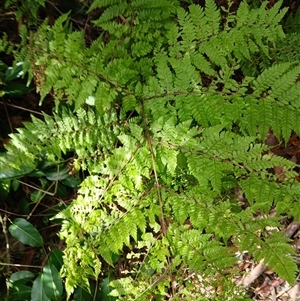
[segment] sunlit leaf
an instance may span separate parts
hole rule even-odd
[[[9,166],[4,164],[0,164],[0,180],[16,179],[19,178],[23,177],[23,176],[28,174],[34,169],[29,167],[23,166],[19,166],[19,169],[15,169]]]
[[[31,296],[31,301],[50,301],[50,297],[49,299],[45,292],[42,281],[42,277],[40,274],[35,280],[32,287]]]
[[[0,197],[4,199],[9,195],[11,184],[11,180],[0,180]]]
[[[50,263],[49,263],[44,267],[42,275],[42,282],[43,288],[46,294],[50,299],[54,300],[58,300],[61,296],[63,291],[63,287],[61,277],[60,279],[59,273],[54,265]]]

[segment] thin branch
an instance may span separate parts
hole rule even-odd
[[[41,200],[45,197],[46,194],[49,194],[48,190],[49,191],[54,185],[55,183],[55,189],[53,193],[53,195],[55,195],[57,191],[58,184],[58,180],[53,182],[52,182],[48,189],[47,190],[43,192],[43,194],[36,203],[34,207],[31,211],[27,218],[28,221],[39,204]]]
[[[11,122],[7,109],[6,104],[7,103],[3,102],[1,103],[3,104],[6,115],[9,125],[11,133],[15,132],[14,131],[14,129]]]
[[[0,222],[2,225],[2,231],[4,234],[6,245],[6,258],[7,264],[3,264],[7,266],[6,272],[8,276],[10,273],[10,267],[9,269],[10,264],[10,260],[9,243],[9,239],[8,239],[6,223],[7,218],[6,214],[2,219],[2,215],[0,213]],[[7,287],[7,299],[9,299],[10,289],[8,282],[9,281],[6,281]]]
[[[165,233],[166,233],[167,229],[166,224],[163,213],[163,207],[162,203],[161,192],[158,177],[156,167],[155,160],[152,143],[149,133],[147,125],[146,117],[144,108],[144,104],[143,103],[141,104],[143,120],[144,128],[150,151],[153,169],[154,174],[155,178],[155,181],[157,189],[157,194],[159,202],[161,214],[161,220],[162,232]]]
[[[21,267],[32,268],[37,268],[41,269],[43,268],[42,266],[28,265],[18,264],[6,263],[0,262],[0,267],[1,265],[4,266],[10,266],[15,267],[19,267],[23,268]]]
[[[9,106],[15,108],[25,111],[26,111],[36,114],[43,116],[43,114],[37,111],[36,111],[29,109],[23,107],[8,103],[1,101],[0,102],[5,108],[5,106]]]

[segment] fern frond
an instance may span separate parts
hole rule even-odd
[[[119,2],[113,5],[110,3],[109,7],[105,9],[105,10],[97,21],[97,22],[102,23],[109,21],[118,16],[125,13],[126,12],[127,4],[123,3],[120,3],[120,1],[117,1]],[[100,8],[102,6],[101,4]],[[109,5],[104,5],[107,6]]]
[[[250,10],[249,6],[246,1],[242,1],[239,6],[237,10],[237,27],[241,27],[246,24],[248,25],[249,19],[248,21]]]
[[[263,92],[270,88],[274,82],[274,80],[278,80],[292,65],[291,63],[283,63],[281,64],[275,65],[272,67],[266,70],[260,75],[258,77],[253,83],[255,89],[254,96],[258,96]]]
[[[114,5],[119,3],[119,0],[95,0],[97,1],[93,1],[92,5],[89,8],[90,11],[95,9],[96,8],[101,8]]]
[[[289,239],[286,238],[282,232],[275,232],[269,237],[262,241],[260,245],[254,253],[254,258],[259,261],[263,259],[266,264],[270,267],[274,269],[279,276],[285,279],[289,283],[294,283],[295,275],[298,269],[296,264],[292,256],[295,254],[294,248],[288,243]]]
[[[220,11],[217,8],[215,1],[211,0],[207,0],[205,3],[205,17],[209,20],[207,25],[211,27],[212,35],[214,35],[218,33],[219,31],[219,26],[221,19]]]
[[[269,9],[267,13],[267,17],[266,21],[275,24],[277,24],[282,20],[286,13],[287,13],[288,9],[287,7],[281,9],[282,5],[282,1],[279,1],[275,3],[273,7]]]
[[[7,147],[7,156],[15,152],[15,148],[19,149],[18,154],[13,161],[7,163],[14,167],[24,164],[27,166],[35,167],[37,161],[43,159],[43,154],[54,162],[62,158],[62,154],[76,149],[78,156],[77,160],[85,162],[98,147],[108,147],[108,144],[116,142],[116,137],[112,132],[104,130],[103,120],[100,116],[96,116],[95,113],[84,114],[82,109],[78,109],[78,114],[82,119],[77,120],[77,116],[66,110],[60,114],[56,114],[53,120],[45,115],[46,124],[36,118],[32,117],[32,124],[25,125],[25,129],[20,129],[19,134],[11,134],[11,143]],[[113,112],[107,120],[112,122],[116,121],[116,116]],[[79,134],[78,129],[79,127],[86,135]],[[104,144],[100,146],[99,142]]]
[[[276,80],[274,82],[271,87],[272,91],[270,92],[270,96],[274,98],[277,98],[284,102],[283,103],[283,104],[291,98],[285,99],[287,98],[283,96],[288,96],[283,92],[289,91],[289,95],[293,94],[297,91],[299,91],[299,90],[297,82],[296,85],[295,89],[291,89],[295,84],[296,80],[298,77],[300,73],[300,66],[295,66],[295,67],[287,72]],[[292,102],[292,99],[295,99],[297,96],[296,96],[289,101]]]
[[[282,135],[286,142],[287,141],[291,135],[292,131],[294,128],[293,122],[295,118],[295,115],[299,113],[298,112],[290,107],[291,106],[287,106],[283,108],[282,109],[282,116],[281,123],[280,121]],[[296,131],[296,128],[295,129]]]

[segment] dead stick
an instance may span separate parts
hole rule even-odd
[[[263,260],[261,260],[257,266],[248,274],[250,275],[245,276],[242,280],[240,284],[241,284],[246,287],[250,286],[251,283],[256,279],[268,268],[267,265],[265,265]]]

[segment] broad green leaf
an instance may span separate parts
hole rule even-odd
[[[8,82],[16,79],[23,75],[23,62],[18,62],[15,66],[11,67],[8,67],[5,74],[5,81]]]
[[[24,300],[29,300],[31,294],[32,288],[28,286],[21,283],[18,283],[12,287],[10,297],[12,298],[9,300],[19,300],[17,301]]]
[[[74,301],[91,301],[93,300],[93,296],[84,288],[80,286],[79,286],[75,288],[73,297],[74,299]]]
[[[29,245],[33,247],[41,246],[43,245],[43,241],[41,236],[37,230],[31,223],[26,220],[22,218],[16,218],[13,222],[9,227],[9,231],[14,238],[26,245]]]
[[[43,171],[47,179],[51,181],[54,181],[66,179],[69,175],[69,168],[67,167],[61,167],[60,169],[54,168],[49,170],[45,170]]]
[[[63,264],[63,253],[62,251],[58,249],[55,249],[51,251],[49,258],[49,262],[55,266],[58,272]]]
[[[62,294],[63,290],[62,280],[61,279],[58,271],[54,265],[50,263],[48,263],[43,269],[42,278],[42,282],[44,290],[46,294],[50,299],[55,300],[59,300]]]
[[[34,169],[29,167],[23,166],[19,166],[19,169],[15,169],[7,165],[1,164],[0,165],[0,180],[2,180],[15,179],[20,178],[30,173],[30,172]]]
[[[28,174],[28,176],[33,177],[35,177],[40,178],[45,176],[44,172],[40,170],[35,170],[31,172]]]
[[[7,84],[3,90],[4,90],[5,94],[8,94],[12,96],[22,95],[28,93],[33,89],[31,88],[30,88],[23,84],[15,83],[9,83],[11,84]]]
[[[99,300],[108,301],[115,301],[116,299],[117,298],[109,295],[112,290],[112,287],[109,286],[110,281],[111,281],[108,276],[107,278],[103,279],[103,280],[100,285],[101,290],[100,291],[100,295],[101,299]]]
[[[42,281],[42,277],[41,275],[37,277],[33,283],[31,294],[31,301],[51,301],[46,294],[43,285]]]
[[[7,153],[0,153],[0,160],[1,158],[0,165],[0,180],[17,179],[22,177],[28,174],[33,171],[34,168],[22,165],[20,165],[16,166],[19,168],[14,168],[9,164],[6,162],[11,162],[12,158],[13,157],[7,155]]]
[[[90,292],[85,288],[81,286],[77,286],[74,291],[73,297],[74,301],[92,301],[96,300],[103,301],[99,295],[99,290],[98,286],[95,285],[95,282],[90,282],[90,288],[89,286]],[[94,297],[95,295],[95,290],[97,289],[96,297]]]
[[[13,191],[17,191],[20,186],[20,181],[16,180],[12,180],[11,185],[11,186],[13,190]]]
[[[19,271],[14,273],[10,276],[10,280],[9,278],[10,283],[15,284],[16,282],[20,282],[25,283],[30,280],[34,278],[35,277],[34,273],[33,273],[29,271]]]
[[[66,186],[59,182],[58,181],[57,190],[57,196],[60,198],[66,198],[68,196],[68,192]]]
[[[30,212],[30,207],[29,202],[25,199],[27,198],[22,198],[20,201],[19,205],[20,205],[21,212],[25,215],[28,215]]]
[[[65,185],[65,186],[74,188],[79,186],[81,182],[81,180],[75,177],[73,177],[69,175],[68,177],[60,181]]]

